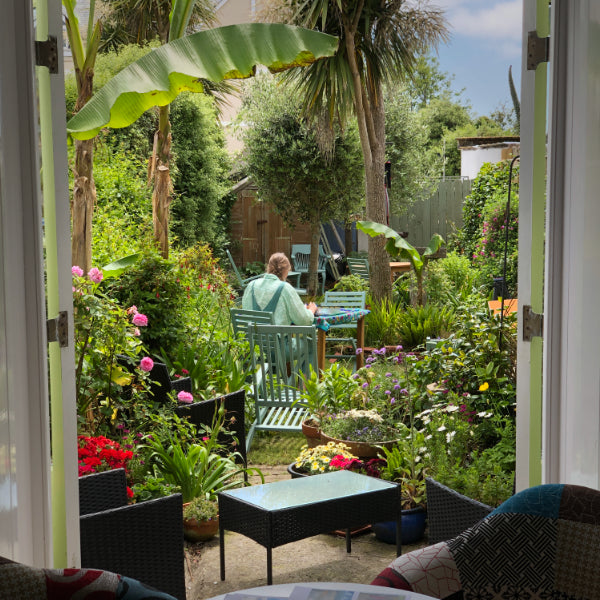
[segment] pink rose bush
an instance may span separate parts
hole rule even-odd
[[[147,326],[148,324],[148,320],[147,316],[141,313],[138,313],[134,314],[132,319],[132,323],[137,326]]]
[[[178,393],[177,397],[179,401],[180,402],[184,403],[189,404],[193,402],[193,396],[191,393],[182,390]]]
[[[146,357],[142,358],[139,364],[139,368],[143,371],[146,372],[150,372],[154,366],[154,361],[149,357]]]

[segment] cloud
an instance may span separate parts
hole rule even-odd
[[[522,0],[503,0],[492,2],[486,2],[483,8],[481,0],[434,0],[435,4],[446,11],[446,16],[450,24],[451,30],[454,35],[464,35],[470,37],[491,40],[508,40],[521,43],[522,33]]]

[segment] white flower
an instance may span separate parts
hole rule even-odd
[[[460,409],[459,408],[459,407],[455,405],[448,405],[446,409],[446,412],[454,412]]]
[[[438,432],[442,432],[446,430],[446,429],[445,425],[440,426],[437,430]]]
[[[483,411],[479,413],[476,415],[482,418],[488,418],[494,415],[492,414],[494,413],[487,411]]]
[[[455,436],[456,432],[454,431],[446,433],[446,437],[447,443],[450,443],[454,436]]]

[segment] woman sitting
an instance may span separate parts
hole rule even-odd
[[[246,287],[242,300],[242,309],[272,312],[275,325],[311,325],[314,320],[314,314],[317,309],[316,304],[312,302],[305,306],[297,292],[291,284],[287,283],[286,279],[291,268],[290,262],[284,253],[275,253],[270,257],[267,267],[267,273],[263,278],[254,280]]]

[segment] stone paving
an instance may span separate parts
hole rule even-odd
[[[284,583],[318,581],[341,581],[361,583],[368,583],[395,558],[395,545],[382,543],[371,532],[352,537],[352,554],[346,554],[345,538],[331,534],[319,535],[273,549],[273,584]],[[234,532],[226,532],[226,581],[220,581],[218,536],[206,543],[186,544],[186,570],[187,600],[200,600],[242,589],[266,585],[266,549],[248,538]],[[267,482],[288,478],[285,466],[260,467]],[[403,547],[403,554],[426,544],[424,543]]]

